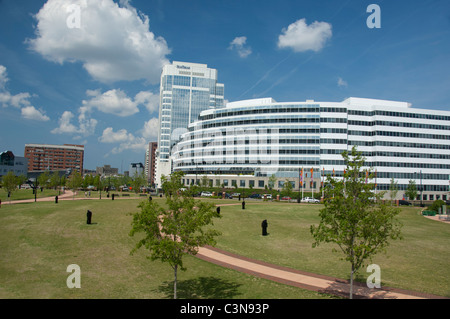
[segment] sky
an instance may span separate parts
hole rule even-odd
[[[85,146],[84,168],[91,169],[108,164],[124,172],[132,162],[143,162],[147,143],[158,139],[159,82],[162,66],[173,61],[201,63],[218,70],[218,81],[225,84],[225,101],[270,97],[279,102],[296,102],[308,100],[338,102],[350,97],[372,98],[409,102],[413,108],[450,111],[450,0],[340,0],[225,0],[116,0],[0,0],[0,151],[11,150],[17,156],[23,156],[26,143],[56,144],[80,144]]]

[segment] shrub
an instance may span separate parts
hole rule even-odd
[[[433,203],[428,209],[433,211],[438,212],[440,207],[441,207],[446,204],[445,203],[443,200],[435,200]]]

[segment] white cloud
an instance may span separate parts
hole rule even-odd
[[[146,122],[145,123],[143,129],[140,131],[142,132],[142,136],[148,140],[157,138],[158,136],[159,126],[159,122],[158,118],[153,118]]]
[[[5,85],[8,80],[9,80],[7,76],[6,67],[2,65],[0,65],[0,89],[5,89]]]
[[[137,137],[130,133],[126,130],[122,129],[116,132],[115,133],[112,127],[107,127],[103,132],[102,136],[98,140],[103,143],[119,143],[119,146],[115,147],[107,154],[104,156],[109,156],[110,153],[115,154],[121,153],[125,150],[143,151],[147,148],[148,142],[144,137]]]
[[[236,50],[241,58],[244,58],[251,54],[252,52],[251,48],[247,46],[246,45],[247,38],[244,36],[240,36],[242,37],[236,37],[230,44],[229,49],[232,50]]]
[[[149,21],[148,17],[135,9],[126,0],[118,4],[111,0],[94,1],[78,0],[48,0],[35,16],[37,23],[35,34],[36,38],[27,40],[31,49],[39,53],[46,59],[59,63],[80,61],[91,76],[100,82],[107,83],[123,80],[127,81],[145,79],[151,83],[157,83],[160,78],[161,69],[163,65],[169,63],[166,57],[170,51],[164,38],[155,36],[149,29]],[[70,10],[72,4],[79,8],[79,27],[71,22],[76,12]]]
[[[316,21],[309,25],[307,25],[305,19],[301,19],[289,25],[287,29],[283,27],[282,33],[278,39],[278,48],[290,48],[297,52],[302,52],[310,50],[317,52],[321,50],[325,44],[332,36],[332,27],[330,23]]]
[[[23,108],[22,107],[21,112],[22,116],[26,119],[41,121],[46,121],[50,120],[50,118],[44,114],[42,110],[38,110],[33,106],[28,106]]]
[[[337,83],[338,86],[341,87],[347,87],[348,85],[348,83],[340,77],[339,76]]]
[[[62,115],[59,120],[59,126],[51,131],[51,133],[56,134],[81,134],[85,136],[88,136],[93,134],[95,130],[97,124],[97,120],[89,118],[86,115],[87,109],[82,107],[79,109],[80,114],[78,117],[78,122],[79,126],[77,127],[71,123],[73,117],[75,117],[73,113],[69,111],[65,111]]]
[[[99,137],[99,141],[103,143],[117,143],[126,142],[134,140],[134,136],[130,133],[126,132],[128,131],[124,129],[114,132],[112,127],[107,127],[103,132],[101,137]]]
[[[137,132],[142,136],[136,136],[129,132],[125,129],[121,129],[115,132],[112,127],[108,127],[103,131],[102,136],[97,139],[103,143],[115,143],[120,144],[113,148],[105,157],[109,156],[111,154],[117,154],[122,152],[126,150],[132,150],[137,152],[146,150],[148,146],[148,142],[156,138],[158,133],[158,118],[153,118],[144,123],[144,127]]]
[[[90,97],[90,99],[82,101],[83,107],[90,111],[96,109],[104,113],[113,114],[122,117],[129,116],[139,112],[138,105],[144,105],[151,114],[159,109],[159,95],[148,91],[142,91],[136,94],[134,99],[128,96],[125,92],[120,89],[113,89],[103,93],[99,90],[87,90],[86,95]]]
[[[135,103],[145,105],[145,106],[149,112],[150,114],[159,110],[159,105],[160,99],[159,94],[155,94],[151,92],[147,91],[140,91],[135,97]]]
[[[69,111],[65,111],[62,115],[59,120],[59,127],[52,130],[51,133],[55,134],[72,133],[77,133],[77,129],[74,125],[70,123],[72,118],[74,117],[73,113]]]
[[[123,117],[132,115],[139,112],[137,105],[133,100],[126,95],[126,93],[119,89],[112,89],[102,94],[98,91],[89,91],[88,95],[92,97],[90,100],[83,100],[82,105],[90,109],[95,108],[100,111],[104,113],[112,114],[117,115]]]
[[[9,80],[6,67],[0,64],[0,104],[3,107],[7,107],[11,106],[15,108],[21,109],[21,113],[22,117],[29,120],[46,121],[51,120],[45,113],[42,109],[37,109],[31,104],[30,99],[35,96],[27,92],[24,92],[16,94],[12,94],[6,89],[6,84]]]

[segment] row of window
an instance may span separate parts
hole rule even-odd
[[[376,115],[383,116],[399,117],[414,118],[432,120],[437,120],[450,121],[450,116],[446,116],[429,114],[424,114],[386,111],[381,110],[371,111],[347,110],[346,108],[324,107],[318,107],[318,105],[303,105],[299,106],[291,105],[279,105],[279,106],[268,108],[255,107],[237,111],[238,110],[219,112],[199,117],[199,120],[209,120],[217,118],[237,116],[251,114],[251,115],[273,113],[306,113],[304,112],[313,113],[323,112],[342,113],[348,113],[348,115],[353,115],[372,116]],[[376,124],[379,125],[397,126],[408,127],[417,127],[415,123],[403,123],[399,124],[396,122],[387,122],[384,124]],[[441,129],[439,125],[419,124],[424,128]],[[402,126],[410,124],[412,126]],[[356,126],[361,124],[352,124]],[[380,123],[384,121],[376,121]]]
[[[427,134],[419,133],[403,132],[381,131],[357,131],[349,130],[347,135],[362,136],[382,136],[399,137],[412,138],[433,139],[448,140],[450,139],[450,135]]]
[[[304,105],[300,106],[290,105],[285,105],[283,106],[272,107],[264,108],[259,107],[255,109],[250,107],[245,109],[228,111],[221,112],[217,112],[203,116],[199,116],[199,120],[209,120],[224,117],[229,117],[245,115],[267,114],[270,113],[318,113],[321,111],[317,105]]]
[[[348,125],[367,126],[388,126],[395,127],[418,128],[422,129],[445,130],[450,130],[450,126],[442,125],[438,125],[421,123],[405,122],[380,121],[379,120],[375,121],[366,121],[348,120]]]
[[[225,179],[216,179],[207,179],[207,181],[209,186],[222,187],[234,187],[247,188],[245,187],[253,188],[255,187],[260,188],[264,188],[270,184],[264,180]],[[447,192],[447,187],[443,185],[417,185],[418,194],[420,191],[431,192]],[[447,194],[422,194],[422,200],[436,200],[440,199],[447,200]],[[187,186],[196,184],[199,185],[203,182],[200,178],[182,179],[182,184]],[[322,183],[318,183],[314,181],[312,186],[310,181],[304,181],[302,185],[304,189],[310,189],[312,187],[316,189],[318,185],[322,185]],[[390,184],[377,184],[376,189],[380,191],[389,191],[390,187]],[[284,188],[285,180],[277,180],[277,184],[273,185],[279,189]],[[408,184],[398,184],[397,186],[400,191],[406,191]],[[289,181],[294,189],[298,189],[299,185],[297,181]],[[420,193],[418,198],[420,201]]]
[[[366,146],[371,147],[375,146],[392,147],[400,148],[398,147],[407,148],[417,148],[432,149],[436,149],[449,150],[450,148],[450,144],[439,144],[429,143],[425,144],[421,143],[396,142],[392,141],[355,141],[349,140],[347,145]]]
[[[376,115],[381,116],[399,117],[414,118],[431,120],[435,120],[450,121],[450,116],[438,115],[433,114],[429,113],[425,114],[416,113],[396,112],[380,110],[372,111],[349,110],[348,111],[348,115],[372,116]]]

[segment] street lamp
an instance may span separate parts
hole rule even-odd
[[[420,206],[423,207],[424,207],[423,204],[422,199],[423,201],[423,193],[422,178],[422,170],[420,170],[420,192],[421,202]]]

